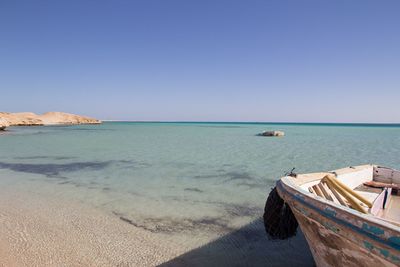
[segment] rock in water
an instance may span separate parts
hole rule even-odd
[[[282,131],[265,131],[259,135],[264,136],[277,137],[281,137],[285,135],[286,134]]]

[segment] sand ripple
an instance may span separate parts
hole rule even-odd
[[[76,203],[69,203],[59,200],[50,200],[37,194],[16,192],[2,192],[0,199],[0,266],[154,266],[179,255],[179,251],[170,243],[163,243],[156,235],[125,223],[115,217]]]

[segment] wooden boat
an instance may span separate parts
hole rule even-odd
[[[365,165],[361,166],[350,167],[329,172],[296,175],[292,174],[285,176],[278,181],[276,189],[279,195],[290,208],[294,215],[309,245],[317,266],[400,266],[400,171],[375,165]],[[376,186],[375,187],[367,186],[365,184]]]

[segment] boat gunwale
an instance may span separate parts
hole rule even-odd
[[[372,164],[364,164],[366,165],[352,166],[343,168],[330,171],[322,172],[318,172],[302,174],[297,174],[296,179],[291,179],[294,183],[297,186],[301,187],[303,184],[312,182],[320,180],[326,175],[333,174],[336,176],[347,174],[359,171],[368,168],[385,168],[389,169],[394,170],[394,169]],[[292,178],[294,177],[289,176],[285,176],[280,179],[285,179]]]

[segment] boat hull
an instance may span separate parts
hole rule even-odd
[[[309,245],[317,266],[400,266],[400,244],[399,233],[390,229],[385,229],[385,227],[359,217],[357,213],[350,211],[342,212],[338,209],[308,196],[306,192],[302,192],[281,180],[277,184],[278,193],[291,208]]]

